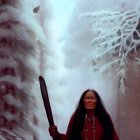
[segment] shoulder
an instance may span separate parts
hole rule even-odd
[[[67,130],[67,133],[68,135],[73,125],[75,117],[75,113],[74,112],[70,119]]]
[[[73,123],[76,115],[75,114],[77,113],[73,113],[73,114],[70,119],[69,124],[69,128]]]
[[[60,134],[60,140],[67,140],[66,134]]]

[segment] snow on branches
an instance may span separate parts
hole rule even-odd
[[[122,93],[125,93],[126,75],[126,73],[127,65],[130,60],[130,59],[136,61],[138,65],[139,63],[140,65],[140,59],[137,55],[140,47],[140,16],[139,12],[133,11],[120,12],[106,11],[102,11],[98,12],[95,12],[83,14],[82,17],[85,16],[91,19],[91,25],[92,23],[91,30],[93,38],[91,41],[92,46],[94,50],[93,61],[93,70],[98,72],[102,74],[111,70],[114,70],[114,72],[117,72],[117,77],[119,80],[119,86]]]

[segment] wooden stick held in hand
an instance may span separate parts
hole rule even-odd
[[[46,112],[48,120],[50,126],[54,125],[54,122],[51,108],[49,98],[46,84],[44,78],[41,76],[39,76],[40,87],[43,100],[44,105]]]
[[[41,76],[39,76],[39,80],[41,92],[43,100],[44,105],[46,112],[48,120],[50,126],[54,126],[54,122],[51,108],[49,98],[46,84],[44,78]],[[58,138],[53,138],[53,140],[61,140]]]

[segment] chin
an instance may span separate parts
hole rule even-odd
[[[94,110],[95,108],[95,106],[87,106],[86,109],[89,110]]]
[[[88,107],[85,109],[90,110],[94,110],[96,108],[92,107]]]

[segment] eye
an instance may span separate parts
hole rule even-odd
[[[90,97],[85,97],[85,99],[93,99],[94,101],[95,97],[89,96]]]

